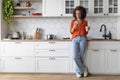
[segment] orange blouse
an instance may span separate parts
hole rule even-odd
[[[76,37],[77,36],[85,36],[86,38],[87,33],[85,29],[86,26],[88,26],[88,24],[87,20],[83,20],[80,24],[77,25],[73,33],[71,31],[74,25],[74,22],[78,20],[73,19],[71,22],[70,28],[70,32],[72,35],[72,39]]]

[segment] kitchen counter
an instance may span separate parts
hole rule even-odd
[[[88,39],[88,41],[120,41],[120,39],[109,39],[111,40],[107,39]]]
[[[65,42],[69,41],[68,42],[72,40],[64,40],[60,39],[56,40],[51,40],[39,39],[40,40],[34,39],[30,39],[32,40],[27,39],[25,40],[1,40],[1,42],[56,42],[56,41],[61,42]]]
[[[70,39],[66,40],[68,39],[64,40],[66,39],[59,39],[53,40],[39,39],[40,40],[36,39],[28,39],[24,40],[1,40],[0,42],[55,42],[53,41],[58,42],[71,42],[73,40]],[[111,40],[105,39],[89,39],[86,41],[120,41],[120,39],[109,39]]]

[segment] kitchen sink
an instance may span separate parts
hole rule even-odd
[[[97,38],[92,38],[87,40],[95,40],[98,41],[96,40],[101,41],[119,41],[116,39],[109,39]]]

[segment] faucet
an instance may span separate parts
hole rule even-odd
[[[111,34],[110,30],[108,35],[106,34],[107,30],[106,25],[104,24],[102,24],[100,30],[101,33],[103,25],[104,27],[104,34],[103,35],[104,39],[107,39],[107,36],[110,40],[111,38]]]

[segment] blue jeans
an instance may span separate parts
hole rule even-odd
[[[79,74],[83,74],[85,69],[84,60],[85,49],[86,43],[86,38],[83,36],[78,36],[72,40],[72,46],[73,52],[73,56],[76,66],[76,73]]]

